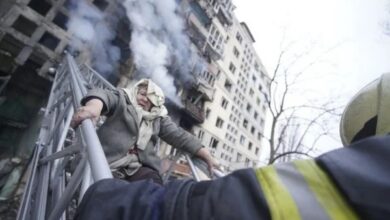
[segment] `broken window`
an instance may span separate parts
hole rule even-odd
[[[60,41],[59,39],[50,33],[49,32],[45,32],[39,41],[39,43],[48,48],[48,49],[55,50]]]
[[[44,0],[31,0],[28,5],[31,8],[35,11],[42,15],[42,16],[46,16],[46,15],[51,8],[51,4]]]
[[[108,2],[104,0],[94,0],[93,3],[94,5],[102,11],[103,11],[107,8],[108,4]]]
[[[217,140],[213,137],[211,137],[209,147],[213,149],[217,149],[219,141]]]
[[[16,57],[20,52],[23,49],[24,45],[22,42],[15,38],[11,35],[10,34],[6,34],[3,38],[0,43],[0,49],[8,52],[14,57]]]
[[[29,37],[31,37],[34,32],[38,26],[32,21],[21,15],[17,18],[17,20],[13,23],[12,27],[19,32]]]
[[[67,30],[67,26],[66,25],[68,21],[68,17],[62,13],[60,12],[58,12],[53,20],[53,23],[60,27],[61,28],[65,30]]]

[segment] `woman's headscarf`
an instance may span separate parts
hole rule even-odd
[[[158,117],[166,116],[168,112],[164,105],[163,105],[165,101],[165,97],[163,92],[160,87],[155,84],[154,82],[149,79],[142,79],[137,82],[134,86],[129,89],[123,89],[129,98],[130,102],[135,108],[138,116],[137,120],[139,128],[139,133],[137,143],[137,148],[143,150],[144,150],[146,146],[149,141],[151,136],[153,133],[153,121]],[[153,105],[150,112],[143,110],[141,106],[139,106],[136,99],[140,87],[145,85],[147,86],[147,97]]]

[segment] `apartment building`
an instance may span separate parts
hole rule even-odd
[[[191,72],[194,80],[190,85],[177,85],[182,104],[178,105],[168,100],[171,115],[177,123],[200,138],[205,146],[210,148],[213,154],[227,170],[256,165],[261,149],[261,139],[264,128],[266,108],[262,91],[266,91],[267,79],[266,73],[252,45],[254,40],[247,26],[237,20],[233,12],[234,6],[230,0],[176,0],[180,7],[179,14],[185,19],[188,35],[192,43],[191,50],[196,52],[201,59],[188,61],[194,66]],[[75,34],[68,29],[68,22],[74,16],[73,12],[80,1],[74,0],[21,0],[16,2],[10,1],[1,1],[0,6],[0,96],[0,141],[1,157],[5,160],[15,157],[22,158],[23,164],[28,159],[34,146],[33,144],[42,119],[39,110],[46,103],[49,93],[52,79],[65,51],[74,51],[79,62],[87,63],[93,66],[94,62],[91,55],[91,47],[87,45],[76,50],[71,46]],[[120,87],[128,85],[132,79],[134,67],[132,52],[129,47],[132,30],[124,9],[117,1],[99,0],[85,0],[86,4],[94,8],[91,14],[112,15],[117,19],[106,18],[102,20],[115,35],[109,41],[121,50],[115,74],[105,75],[113,84]],[[162,155],[173,152],[162,144]],[[87,14],[82,16],[97,22]]]
[[[258,165],[261,149],[267,110],[268,106],[265,101],[266,92],[269,85],[269,79],[265,69],[253,46],[255,40],[248,27],[244,22],[239,22],[233,12],[234,6],[230,0],[213,1],[200,0],[188,2],[189,6],[192,10],[188,17],[190,21],[190,35],[208,62],[208,68],[199,73],[199,77],[206,84],[214,89],[212,99],[204,103],[205,121],[193,127],[193,132],[202,141],[203,145],[209,148],[214,156],[226,170],[231,170]]]

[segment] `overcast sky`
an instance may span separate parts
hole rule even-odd
[[[380,76],[383,72],[390,72],[390,36],[385,35],[384,25],[386,21],[390,21],[390,13],[389,0],[297,0],[293,1],[287,0],[232,0],[236,6],[235,13],[239,20],[247,23],[256,40],[255,48],[268,72],[272,72],[280,50],[280,45],[283,33],[287,33],[285,39],[289,41],[297,41],[302,47],[310,45],[310,42],[315,42],[320,51],[334,48],[322,58],[325,62],[319,64],[308,72],[311,76],[309,80],[303,82],[302,87],[307,88],[310,94],[318,96],[336,95],[340,97],[340,104],[344,105],[361,87]],[[338,133],[338,124],[335,124],[335,133]]]
[[[239,20],[247,23],[256,40],[255,47],[267,70],[271,71],[274,66],[276,58],[280,50],[280,43],[283,29],[287,29],[285,38],[303,42],[314,41],[325,49],[339,45],[327,55],[326,59],[329,60],[327,72],[335,77],[331,82],[333,87],[339,87],[345,90],[342,94],[346,96],[354,94],[362,86],[376,78],[382,73],[390,71],[390,38],[384,34],[383,24],[388,20],[390,21],[389,0],[297,0],[293,1],[287,0],[235,0],[234,3],[237,7],[235,12]],[[322,83],[321,85],[326,87],[330,85]]]

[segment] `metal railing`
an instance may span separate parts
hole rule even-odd
[[[64,220],[72,217],[72,212],[77,206],[85,192],[92,183],[105,178],[113,178],[94,126],[91,120],[84,120],[76,130],[70,128],[71,119],[75,110],[80,107],[80,100],[86,93],[88,88],[96,87],[110,89],[116,89],[112,85],[87,65],[78,66],[72,56],[67,54],[56,75],[52,87],[47,106],[43,111],[44,117],[39,135],[29,167],[29,175],[19,209],[17,219],[22,220],[38,220],[45,219],[54,220],[59,219]],[[194,178],[199,181],[196,169],[192,162],[191,158],[187,156]]]
[[[86,93],[86,86],[101,85],[112,88],[112,86],[97,74],[94,73],[82,75],[73,58],[67,54],[54,79],[47,106],[44,110],[44,117],[40,132],[29,169],[30,174],[22,199],[18,214],[17,219],[66,219],[67,211],[69,206],[76,197],[81,198],[83,194],[91,183],[106,178],[113,178],[92,121],[88,120],[83,121],[77,130],[73,131],[70,127],[70,123],[74,110],[80,107],[80,100]],[[92,182],[89,174],[92,173]],[[100,84],[96,84],[97,80]]]

